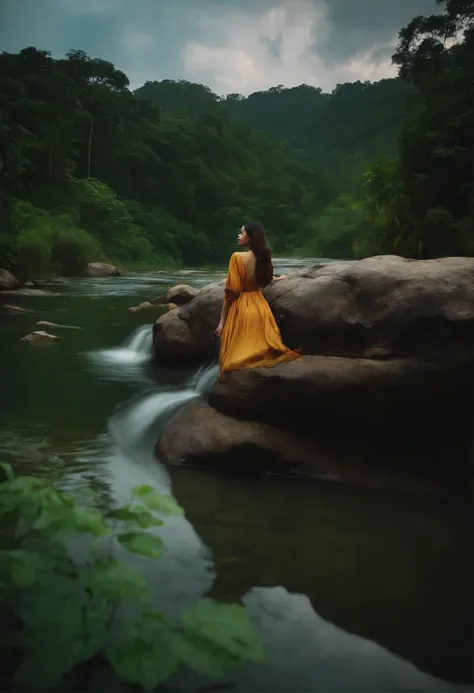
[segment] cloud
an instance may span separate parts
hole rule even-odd
[[[60,56],[72,48],[85,50],[89,55],[109,60],[128,75],[134,89],[147,80],[185,79],[203,82],[219,93],[237,92],[246,93],[281,84],[288,86],[309,83],[330,91],[340,82],[359,80],[376,80],[396,74],[390,60],[400,31],[417,14],[429,14],[437,10],[435,0],[282,0],[141,0],[134,3],[127,0],[0,0],[0,50],[16,51],[31,44]]]
[[[200,41],[189,41],[184,50],[184,67],[187,78],[210,84],[220,93],[232,91],[247,93],[282,84],[289,87],[304,83],[316,85],[327,91],[331,90],[340,82],[360,80],[378,80],[395,75],[391,60],[396,40],[396,29],[387,22],[384,31],[373,31],[369,41],[368,30],[351,26],[349,32],[351,39],[349,49],[340,38],[343,48],[331,58],[327,49],[328,39],[335,31],[332,14],[334,9],[329,2],[312,2],[308,0],[293,0],[289,3],[253,14],[235,6],[224,16],[220,15],[211,19],[203,14],[197,17],[198,31],[208,35]]]

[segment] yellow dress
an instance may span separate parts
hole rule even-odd
[[[255,282],[248,276],[244,262],[239,253],[234,253],[230,260],[225,289],[226,298],[231,302],[221,338],[219,365],[219,379],[228,371],[254,368],[265,366],[269,367],[281,362],[294,360],[300,356],[300,350],[292,351],[283,344],[280,331],[268,303]]]

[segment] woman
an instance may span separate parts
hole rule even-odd
[[[263,366],[272,366],[278,363],[295,359],[300,355],[300,350],[292,351],[283,344],[278,326],[268,304],[260,290],[274,280],[271,253],[267,246],[265,230],[261,224],[250,223],[243,226],[238,237],[238,245],[247,248],[247,252],[237,252],[231,255],[220,322],[215,332],[216,337],[221,337],[219,368],[219,378],[223,377],[226,372]]]

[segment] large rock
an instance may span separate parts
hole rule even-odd
[[[430,455],[428,463],[420,457],[418,452],[414,455],[409,450],[401,465],[400,460],[391,458],[390,446],[374,451],[363,449],[354,450],[349,441],[336,441],[329,445],[310,437],[286,432],[265,424],[252,421],[238,420],[218,412],[204,402],[197,402],[184,407],[168,422],[156,447],[156,456],[165,464],[172,466],[189,465],[210,468],[223,473],[233,472],[256,474],[275,473],[334,482],[349,483],[369,488],[427,494],[438,494],[444,489],[462,484],[465,476],[460,459],[455,466],[451,454]]]
[[[198,364],[214,358],[217,352],[218,344],[214,337],[214,332],[218,325],[224,293],[224,282],[205,286],[195,298],[180,308],[171,310],[159,318],[154,327],[154,353],[157,361],[176,365]]]
[[[367,349],[378,347],[397,355],[425,355],[427,351],[436,352],[458,347],[461,342],[467,345],[474,337],[474,258],[456,258],[416,261],[388,255],[369,258],[356,262],[339,263],[296,272],[280,282],[273,283],[265,292],[281,330],[284,341],[290,346],[301,346],[304,353],[349,356],[364,356]]]
[[[413,359],[382,360],[316,356],[303,356],[298,360],[270,368],[236,371],[227,374],[224,379],[216,384],[209,397],[209,403],[220,412],[242,419],[261,421],[286,430],[297,431],[328,439],[352,438],[390,439],[393,445],[410,440],[459,439],[468,437],[474,402],[472,392],[473,362],[465,358],[450,362],[423,362]]]
[[[312,464],[313,450],[290,434],[282,432],[262,423],[237,420],[219,413],[205,402],[199,402],[187,406],[179,411],[166,426],[157,447],[158,457],[167,465],[180,465],[205,460],[207,464],[212,456],[228,467],[232,464],[232,457],[237,457],[239,461],[262,469],[264,456],[269,456],[275,460],[275,467],[282,464],[289,468],[294,459],[299,459],[304,464]]]
[[[184,363],[193,362],[196,358],[196,350],[187,324],[179,318],[179,308],[175,308],[162,316],[155,324],[153,328],[153,359],[160,363],[164,363],[172,365],[180,365]]]
[[[167,293],[167,302],[171,304],[175,304],[177,306],[183,306],[197,296],[197,291],[190,286],[185,284],[181,284],[170,288]]]
[[[474,338],[474,258],[449,258],[421,261],[408,260],[395,256],[379,256],[355,262],[336,263],[298,271],[270,285],[264,291],[282,332],[284,342],[290,347],[301,347],[304,353],[359,357],[417,356],[423,358],[428,354],[437,355],[470,348]],[[218,323],[224,292],[224,282],[205,287],[175,315],[175,320],[182,320],[189,326],[187,356],[196,362],[203,358],[211,358],[215,352],[213,333]],[[172,353],[172,344],[164,345],[163,339],[156,352]]]
[[[0,268],[0,291],[7,290],[13,290],[17,288],[19,284],[17,280],[8,270]]]
[[[86,275],[90,277],[110,277],[121,276],[120,270],[114,266],[106,263],[89,263],[86,270]]]

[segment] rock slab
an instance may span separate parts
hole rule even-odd
[[[474,338],[474,258],[449,258],[422,261],[408,260],[395,256],[379,256],[355,262],[336,263],[298,271],[277,282],[273,282],[263,291],[281,329],[284,342],[291,348],[301,347],[305,354],[378,358],[438,356],[471,348]],[[203,288],[198,295],[173,314],[173,322],[183,321],[188,326],[186,356],[187,362],[198,363],[215,355],[213,333],[218,323],[224,292],[224,281]],[[163,326],[161,317],[157,322],[160,341],[155,350],[158,359],[164,362],[173,350],[174,331],[170,319]]]

